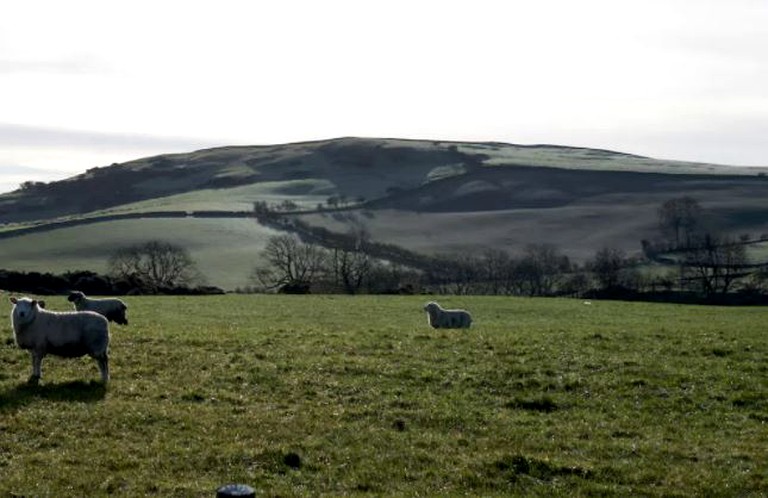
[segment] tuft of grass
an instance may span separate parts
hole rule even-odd
[[[7,340],[0,343],[0,496],[210,496],[223,484],[242,481],[266,495],[487,495],[558,496],[587,495],[696,496],[705,495],[758,496],[768,488],[768,471],[765,467],[768,338],[764,332],[767,308],[726,308],[595,301],[589,308],[574,300],[440,296],[446,306],[468,308],[477,320],[470,330],[434,330],[427,328],[421,307],[427,296],[227,296],[199,297],[127,297],[131,326],[112,326],[111,362],[112,380],[106,388],[97,382],[98,371],[92,359],[45,359],[40,386],[25,385],[31,367],[28,354]],[[50,309],[68,309],[63,296],[47,299]],[[0,328],[6,338],[12,335],[7,319]],[[0,301],[0,313],[8,317],[9,303]]]
[[[544,396],[533,399],[515,399],[504,405],[510,408],[535,411],[549,413],[558,409],[557,404],[548,396]]]
[[[583,478],[592,478],[593,472],[584,468],[556,465],[549,461],[520,455],[515,456],[495,461],[492,469],[506,476],[506,478],[512,481],[516,481],[520,476],[528,476],[540,480],[550,481],[559,476],[575,476]]]

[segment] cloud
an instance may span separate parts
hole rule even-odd
[[[0,193],[15,190],[22,181],[55,181],[84,171],[95,166],[101,166],[159,154],[191,151],[230,143],[187,137],[154,136],[146,134],[112,133],[0,123]]]
[[[53,60],[33,59],[0,59],[0,74],[8,75],[30,73],[40,73],[77,75],[103,73],[109,72],[109,67],[90,58],[70,58],[68,59]]]
[[[180,149],[201,148],[224,144],[219,141],[185,137],[171,137],[137,134],[105,133],[93,131],[85,131],[0,123],[0,147],[9,147],[24,148],[28,147],[45,148],[57,148],[62,147],[107,149],[134,150],[138,151],[153,150],[171,151]]]
[[[55,171],[39,168],[30,167],[13,164],[0,163],[0,167],[3,175],[46,175],[55,174]]]
[[[70,175],[60,171],[31,167],[0,161],[0,194],[16,190],[22,182],[29,181],[49,181],[60,180]]]
[[[20,183],[16,182],[9,181],[0,174],[0,194],[11,192],[18,189]]]

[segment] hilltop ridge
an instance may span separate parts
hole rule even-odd
[[[466,176],[469,181],[474,174],[484,175],[492,168],[511,166],[531,168],[541,167],[580,170],[644,172],[648,173],[746,176],[759,174],[760,168],[743,168],[660,160],[608,150],[554,145],[519,145],[490,142],[483,143],[346,137],[337,139],[276,145],[216,147],[187,153],[159,155],[113,165],[93,168],[73,177],[0,195],[0,222],[16,222],[80,214],[146,200],[208,189],[223,189],[250,185],[282,182],[286,185],[274,185],[278,190],[301,191],[302,187],[288,183],[304,181],[304,192],[317,196],[343,195],[350,198],[383,199],[391,193],[420,187],[426,183],[452,176]],[[504,177],[513,172],[500,170],[491,174]]]

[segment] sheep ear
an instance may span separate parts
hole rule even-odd
[[[43,300],[39,300],[41,301],[37,301],[37,303],[39,307],[44,309],[45,307],[45,301]]]
[[[9,300],[12,304],[17,304],[18,301],[16,297],[10,297]]]

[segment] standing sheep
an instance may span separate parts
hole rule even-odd
[[[86,297],[85,294],[79,291],[72,291],[68,297],[68,301],[72,302],[76,311],[93,311],[106,317],[109,321],[113,321],[122,325],[127,325],[128,321],[126,317],[126,313],[127,307],[124,302],[116,298],[105,298],[99,299]]]
[[[109,337],[108,320],[102,316],[92,311],[55,312],[44,309],[44,302],[30,299],[26,297],[20,298],[11,297],[10,301],[13,305],[11,316],[12,325],[16,342],[20,348],[29,350],[32,358],[32,374],[29,379],[29,384],[37,384],[41,377],[41,366],[43,358],[49,354],[70,358],[88,355],[97,361],[103,383],[107,383],[109,379],[108,354]]]
[[[469,328],[472,322],[471,315],[465,310],[458,309],[452,310],[443,309],[437,302],[428,302],[423,309],[427,312],[428,324],[434,328]]]

